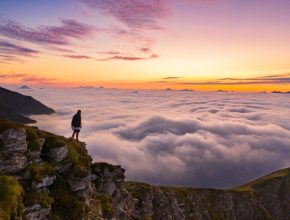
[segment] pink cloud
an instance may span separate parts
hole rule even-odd
[[[150,55],[152,56],[147,57],[131,56],[125,56],[125,55],[123,56],[117,55],[110,57],[102,59],[98,59],[98,61],[106,61],[117,60],[132,61],[147,60],[151,59],[155,59],[159,57],[159,55],[155,54]]]
[[[83,55],[62,55],[65,57],[75,59],[91,59],[91,57]]]
[[[57,80],[54,78],[42,77],[32,74],[20,73],[2,74],[0,72],[0,79],[5,80],[13,79],[17,79],[21,82],[30,83],[45,84],[49,84],[53,83],[53,81]]]
[[[136,29],[162,29],[162,27],[158,21],[163,18],[167,17],[170,13],[170,9],[169,5],[171,1],[157,0],[146,0],[148,1],[140,0],[108,0],[110,1],[104,0],[79,0],[91,7],[96,8],[101,10],[107,14],[109,14],[127,25],[128,27]]]
[[[71,44],[71,39],[83,39],[91,35],[97,29],[93,27],[76,21],[71,19],[61,20],[61,25],[57,26],[41,26],[36,28],[32,28],[26,27],[16,22],[9,20],[0,21],[0,35],[13,39],[25,41],[38,44],[61,45],[67,45]]]

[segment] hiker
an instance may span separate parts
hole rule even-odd
[[[73,117],[71,123],[71,127],[73,131],[72,138],[74,138],[75,133],[76,135],[76,139],[78,142],[78,136],[80,131],[82,127],[81,122],[81,110],[78,110],[76,114]]]

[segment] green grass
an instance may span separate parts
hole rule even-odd
[[[0,119],[0,133],[1,133],[7,129],[16,128],[14,129],[24,127],[14,122],[8,121],[9,120]]]
[[[24,190],[23,189],[15,177],[9,176],[0,176],[0,219],[4,219],[8,220],[13,219],[20,219],[24,209],[23,208],[22,198],[24,194]]]
[[[66,144],[67,140],[65,137],[56,135],[51,133],[40,130],[39,133],[39,137],[44,138],[45,140],[45,148],[48,150],[54,148],[58,148],[64,146]]]
[[[150,191],[153,186],[150,185],[145,183],[132,181],[127,181],[129,182],[124,182],[123,185],[124,188],[131,193],[134,198],[140,199],[144,198],[145,195],[150,192]]]
[[[250,182],[239,186],[233,189],[233,191],[240,192],[256,192],[255,188],[260,185],[267,183],[267,182],[272,180],[272,179],[284,177],[290,175],[290,168],[287,168],[283,169],[276,171],[264,176],[254,180]]]
[[[51,164],[44,162],[43,163],[37,164],[33,164],[29,165],[26,169],[29,173],[31,178],[31,181],[41,182],[43,178],[47,176],[51,176],[54,172],[54,169]]]
[[[70,139],[68,139],[67,143],[68,153],[69,151],[69,156],[74,165],[72,172],[76,175],[74,176],[83,177],[88,174],[92,160],[91,156],[87,153],[87,150],[79,143],[74,140]]]
[[[96,199],[100,201],[101,206],[102,210],[102,213],[104,217],[109,218],[112,216],[113,212],[112,201],[111,197],[107,196],[109,195],[103,194],[101,194],[97,196]]]
[[[35,150],[40,150],[40,141],[36,130],[30,127],[27,127],[25,128],[26,132],[26,138],[28,150],[34,151]]]
[[[74,175],[80,177],[84,177],[88,173],[92,159],[88,154],[86,149],[82,145],[82,144],[74,140],[65,138],[66,137],[56,135],[51,133],[40,130],[38,131],[31,127],[22,125],[9,121],[0,119],[0,132],[10,128],[23,128],[26,130],[27,138],[26,138],[29,151],[30,150],[40,150],[40,143],[39,138],[45,138],[45,143],[42,150],[42,159],[50,163],[48,156],[47,156],[50,149],[55,148],[64,147],[62,146],[67,146],[70,158],[74,166],[72,171]],[[37,171],[36,170],[35,175],[36,179],[39,179]],[[1,143],[0,143],[0,148],[5,146]],[[42,172],[40,169],[40,175]]]
[[[219,214],[218,212],[211,210],[209,210],[209,213],[211,220],[222,220],[222,219]]]
[[[44,192],[31,191],[33,192],[27,192],[25,195],[24,200],[23,202],[26,207],[35,204],[39,204],[43,207],[45,208],[49,208],[54,201],[55,200],[46,193]]]
[[[74,165],[72,171],[72,173],[76,176],[80,177],[84,177],[88,173],[92,159],[88,154],[86,149],[78,142],[74,140],[65,138],[65,137],[55,135],[47,132],[41,131],[39,133],[41,138],[45,138],[45,142],[42,153],[45,156],[41,157],[45,160],[49,161],[49,158],[47,157],[49,150],[53,148],[57,148],[65,146],[67,146],[69,154],[70,159]]]
[[[59,179],[57,179],[53,186],[50,190],[49,196],[53,198],[54,199],[54,203],[52,205],[52,219],[73,220],[77,220],[82,219],[82,217],[86,215],[87,211],[87,207],[84,200],[72,194],[68,185],[68,184]]]
[[[177,200],[179,204],[183,204],[185,208],[190,209],[192,208],[192,201],[190,199],[189,195],[197,191],[197,190],[193,188],[179,187],[166,187],[168,190],[174,193]],[[164,187],[163,187],[161,188],[166,188]]]

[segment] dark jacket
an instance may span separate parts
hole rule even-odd
[[[80,114],[75,114],[72,119],[71,124],[72,127],[81,127],[81,118]]]

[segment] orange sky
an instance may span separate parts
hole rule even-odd
[[[22,3],[14,0],[0,2],[0,13],[3,17],[0,21],[0,83],[5,84],[20,84],[47,86],[100,86],[121,88],[160,89],[170,88],[177,89],[210,90],[267,91],[290,91],[290,47],[289,12],[290,4],[285,2],[264,1],[262,6],[260,1],[256,0],[249,2],[223,0],[209,1],[180,1],[174,0],[166,1],[150,0],[143,4],[138,1],[132,1],[122,0],[118,2],[112,1],[103,5],[85,0],[72,1],[68,0],[61,0],[57,2],[44,1],[36,4],[29,0]]]

